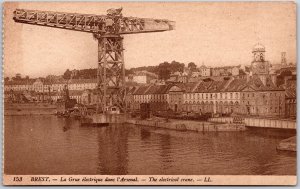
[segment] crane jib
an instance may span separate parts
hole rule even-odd
[[[71,30],[94,33],[102,33],[125,34],[143,33],[152,32],[159,32],[173,30],[175,29],[175,22],[167,20],[159,19],[141,18],[129,17],[106,15],[80,14],[76,13],[70,13],[47,11],[28,10],[22,9],[15,9],[14,14],[13,21],[25,24],[29,24],[52,27]]]

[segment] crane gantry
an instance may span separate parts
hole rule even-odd
[[[140,18],[132,17],[124,17],[122,14],[122,8],[118,9],[108,9],[106,15],[83,14],[47,11],[16,9],[14,12],[14,21],[19,23],[36,25],[83,32],[92,33],[94,37],[98,42],[98,60],[97,77],[98,101],[97,110],[106,111],[106,107],[110,105],[116,105],[124,112],[126,108],[126,103],[125,98],[126,94],[125,81],[125,73],[124,54],[123,39],[122,35],[142,33],[170,31],[175,29],[175,22],[163,19]]]

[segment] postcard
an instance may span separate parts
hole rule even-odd
[[[296,88],[297,69],[296,24],[296,2],[277,2],[4,2],[3,7],[3,141],[3,185],[297,185],[296,118],[297,113]]]

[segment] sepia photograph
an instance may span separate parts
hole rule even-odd
[[[297,84],[296,3],[287,1],[269,2],[247,2],[3,2],[3,114],[3,185],[297,185],[296,115],[297,111],[296,88]]]

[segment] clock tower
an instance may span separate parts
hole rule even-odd
[[[252,52],[253,54],[253,60],[251,64],[252,73],[256,75],[265,74],[269,74],[269,62],[265,60],[265,48],[264,46],[260,44],[256,44],[253,48]]]

